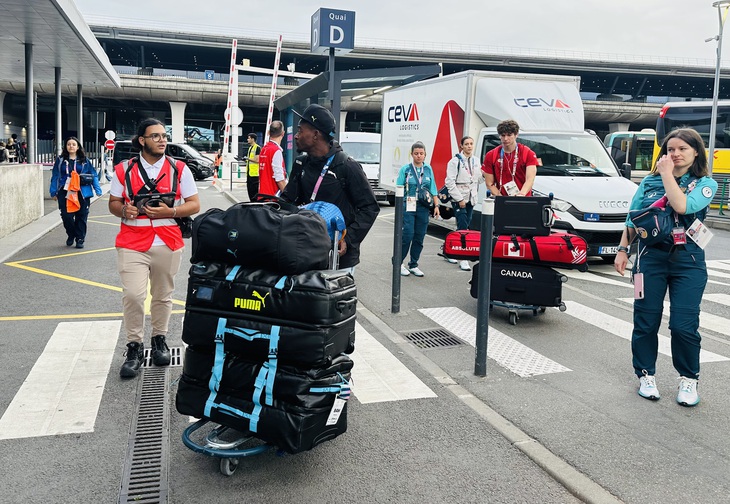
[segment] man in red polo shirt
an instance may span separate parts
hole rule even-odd
[[[269,136],[270,140],[261,149],[259,157],[259,194],[276,195],[281,190],[283,190],[287,183],[284,165],[282,149],[280,145],[284,135],[284,127],[281,121],[276,120],[271,123],[269,130]]]
[[[517,142],[517,137],[519,133],[519,124],[513,120],[505,120],[498,124],[497,129],[501,141],[501,145],[489,151],[485,156],[482,167],[485,176],[486,186],[492,195],[515,196],[530,196],[537,170],[537,157],[531,149]]]

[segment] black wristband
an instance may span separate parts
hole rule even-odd
[[[625,252],[628,256],[629,254],[629,249],[628,247],[619,245],[617,248],[617,251],[620,252]]]

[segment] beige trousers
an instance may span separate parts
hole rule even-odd
[[[152,328],[152,335],[166,335],[168,331],[168,325],[172,309],[172,294],[174,290],[174,278],[180,267],[183,248],[173,252],[166,246],[153,246],[146,252],[140,252],[124,248],[117,248],[117,268],[121,279],[123,290],[123,303],[124,323],[128,342],[143,342],[144,331],[145,305],[148,281],[150,285],[151,303],[150,308]]]

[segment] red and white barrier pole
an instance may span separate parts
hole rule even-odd
[[[274,102],[276,97],[276,91],[279,69],[282,44],[282,35],[279,35],[275,59],[273,76],[272,80],[271,93],[267,118],[264,145],[269,141],[269,130],[273,117]]]

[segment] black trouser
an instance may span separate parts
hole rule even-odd
[[[254,177],[248,176],[246,184],[247,184],[247,189],[249,201],[253,201],[253,199],[259,190],[259,177]]]
[[[90,198],[84,198],[80,190],[77,192],[81,209],[73,213],[68,213],[66,209],[66,196],[67,192],[64,190],[59,190],[57,194],[57,200],[63,223],[67,236],[78,241],[84,242],[87,230],[87,220],[89,212]]]

